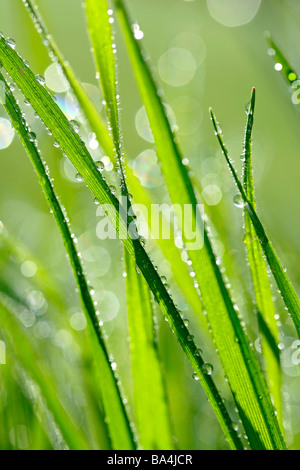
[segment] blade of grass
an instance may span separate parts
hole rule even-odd
[[[33,379],[39,386],[48,405],[53,414],[66,442],[70,449],[79,450],[90,449],[90,446],[85,435],[79,427],[79,423],[75,424],[65,407],[57,397],[57,388],[45,364],[35,359],[40,356],[38,350],[34,349],[34,345],[28,342],[14,314],[11,301],[1,293],[0,298],[0,323],[6,336],[6,340],[9,344],[13,342],[11,345],[13,351],[18,360],[28,372]]]
[[[222,132],[217,122],[213,112],[210,108],[210,114],[215,132],[224,156],[231,172],[237,187],[243,199],[245,207],[249,215],[259,241],[275,280],[284,302],[288,310],[295,325],[299,337],[300,339],[300,302],[296,292],[279,259],[270,241],[260,220],[257,215],[255,210],[244,189],[231,162],[229,155],[222,136]]]
[[[123,400],[117,384],[117,380],[111,367],[109,356],[104,340],[98,317],[81,264],[74,240],[68,225],[68,220],[61,207],[54,190],[49,177],[40,156],[35,142],[35,138],[25,124],[22,123],[22,114],[20,109],[2,74],[0,74],[0,79],[5,85],[6,92],[4,106],[25,148],[36,173],[41,186],[57,224],[74,273],[76,282],[80,295],[82,306],[90,325],[93,329],[98,341],[100,347],[98,357],[101,374],[100,386],[101,392],[101,396],[109,426],[111,436],[113,444],[116,449],[131,449],[135,447],[133,437],[129,423],[129,419],[123,404]]]
[[[261,340],[262,350],[265,360],[267,372],[267,380],[269,388],[274,400],[274,404],[278,414],[278,420],[282,424],[282,407],[281,388],[282,380],[279,350],[278,346],[279,342],[279,335],[277,323],[275,316],[276,312],[275,306],[273,300],[273,296],[262,250],[249,215],[247,211],[244,212],[245,234],[244,238],[247,250],[249,266],[251,273],[258,315],[258,323],[261,335]],[[255,88],[252,91],[246,126],[244,146],[243,184],[246,195],[256,211],[255,192],[253,182],[252,159],[252,134],[254,117],[255,97]]]
[[[203,314],[202,304],[198,292],[194,286],[194,282],[191,276],[190,276],[187,263],[183,261],[181,256],[182,252],[180,249],[175,246],[174,238],[171,233],[170,239],[159,236],[155,239],[164,256],[170,264],[173,275],[176,283],[185,297],[186,300],[200,319],[204,327],[207,327],[207,323]],[[145,219],[150,213],[154,220],[159,220],[158,209],[154,203],[148,191],[141,185],[131,169],[126,164],[126,175],[129,187],[134,197],[134,202],[143,206],[146,210]],[[161,233],[167,233],[168,222],[167,222],[162,213],[161,228]],[[151,230],[150,224],[148,224],[149,229],[151,233]],[[165,223],[167,227],[163,227]]]
[[[243,445],[235,430],[231,419],[212,379],[205,371],[204,362],[190,334],[160,277],[139,240],[132,238],[129,232],[127,223],[123,219],[120,213],[118,201],[99,172],[84,144],[78,135],[71,130],[70,123],[47,91],[36,79],[34,75],[16,52],[5,43],[5,39],[0,37],[0,58],[4,67],[24,95],[29,101],[46,126],[50,129],[55,140],[59,143],[61,148],[81,175],[96,198],[106,209],[108,217],[125,247],[136,262],[163,313],[169,322],[170,327],[176,336],[183,350],[197,375],[221,425],[223,431],[231,447],[241,449]]]
[[[33,22],[40,34],[44,45],[48,50],[50,58],[61,70],[62,75],[64,76],[71,86],[73,92],[92,130],[96,134],[98,142],[102,147],[104,151],[110,158],[114,158],[114,148],[112,140],[107,130],[106,124],[102,119],[97,109],[82,86],[69,63],[65,60],[52,35],[48,31],[46,26],[33,0],[19,0],[23,2],[28,11]]]
[[[142,447],[149,450],[159,449],[164,450],[173,449],[172,437],[169,419],[169,415],[160,361],[154,335],[153,311],[149,289],[143,278],[136,271],[135,264],[125,250],[126,286],[126,295],[131,353],[132,372],[134,384],[134,393],[135,413],[137,429]]]
[[[69,64],[65,61],[52,36],[48,31],[42,18],[34,2],[30,0],[22,0],[26,6],[35,25],[37,25],[42,37],[44,46],[48,49],[50,57],[54,62],[60,66],[63,74],[68,81],[71,88],[75,96],[91,127],[95,133],[98,141],[108,156],[112,159],[114,158],[114,147],[112,139],[101,116],[96,109],[75,75]],[[193,281],[187,270],[186,263],[183,262],[180,255],[180,251],[167,240],[159,237],[158,242],[165,257],[172,265],[172,271],[178,285],[186,299],[201,320],[203,320],[201,303],[197,292],[193,285]],[[148,208],[148,213],[150,213],[151,200],[141,185],[133,175],[131,170],[126,163],[126,175],[131,192],[134,193],[134,200],[144,205]],[[124,155],[125,162],[129,161],[125,155]],[[206,328],[206,323],[203,323]]]
[[[204,306],[220,358],[252,449],[269,449],[284,448],[285,446],[269,395],[268,390],[254,353],[250,346],[249,341],[242,327],[219,267],[206,229],[204,229],[204,246],[200,249],[190,249],[188,252],[200,290]],[[156,147],[157,154],[172,202],[181,206],[183,214],[186,205],[192,206],[192,227],[198,227],[198,231],[202,231],[202,220],[198,210],[196,197],[186,168],[183,164],[181,154],[174,137],[161,99],[140,45],[140,41],[136,40],[132,31],[128,15],[122,0],[114,0],[118,17],[139,89],[149,120]],[[182,228],[184,243],[190,239]]]
[[[269,53],[274,60],[276,66],[278,63],[276,70],[280,72],[288,84],[293,86],[293,84],[297,79],[298,76],[293,68],[281,50],[272,38],[270,34],[267,32],[266,37],[269,47]],[[295,82],[298,86],[299,89],[299,83]],[[299,100],[297,102],[299,105]]]

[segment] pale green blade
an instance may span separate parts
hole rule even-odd
[[[212,379],[204,366],[204,362],[192,338],[164,284],[140,242],[132,237],[128,230],[128,222],[123,220],[124,213],[121,215],[118,201],[101,175],[80,137],[72,131],[72,126],[45,88],[37,81],[34,75],[22,59],[10,46],[6,44],[5,39],[0,37],[0,58],[4,67],[38,114],[47,128],[51,130],[53,137],[81,175],[99,203],[103,205],[110,221],[124,245],[137,264],[155,298],[195,372],[213,408],[225,435],[231,447],[241,449],[243,445],[235,430],[231,419]]]
[[[244,211],[245,233],[244,240],[246,245],[248,256],[248,260],[251,273],[255,297],[263,353],[266,365],[267,379],[269,388],[274,400],[274,404],[278,414],[278,420],[282,424],[282,402],[281,391],[282,379],[279,350],[278,346],[279,342],[279,333],[276,318],[276,311],[273,299],[272,291],[261,247],[250,218],[249,213]],[[256,205],[255,198],[255,192],[253,182],[252,159],[252,133],[254,116],[255,98],[255,90],[253,88],[249,107],[245,135],[243,158],[244,156],[243,175],[243,183],[244,189],[254,209]]]
[[[131,29],[131,24],[122,0],[114,0],[114,3],[143,103],[146,109],[156,147],[157,156],[160,162],[163,175],[173,204],[179,206],[183,215],[186,205],[191,209],[191,215],[190,226],[197,227],[196,238],[200,238],[203,231],[204,243],[201,249],[189,248],[188,253],[200,290],[207,317],[218,352],[250,444],[253,449],[271,449],[284,448],[285,446],[270,398],[266,384],[254,353],[245,334],[225,283],[206,230],[203,226],[201,217],[193,187],[189,177],[187,169],[182,162],[182,157],[166,115],[165,109],[158,92],[139,42],[135,37]],[[188,244],[191,240],[187,226],[182,226],[183,241]]]

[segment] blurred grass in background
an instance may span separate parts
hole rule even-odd
[[[300,289],[300,270],[298,265],[300,222],[296,209],[300,196],[298,155],[300,119],[299,111],[286,96],[288,92],[268,55],[264,32],[269,30],[299,71],[300,8],[296,0],[206,1],[158,0],[129,0],[128,6],[161,86],[172,124],[177,127],[182,150],[194,175],[200,182],[207,209],[218,231],[214,236],[219,256],[224,257],[227,273],[258,353],[260,348],[255,327],[249,317],[251,298],[240,286],[241,273],[249,280],[243,243],[242,212],[232,203],[236,190],[217,146],[208,115],[208,107],[213,106],[221,122],[230,153],[239,169],[245,118],[245,108],[252,86],[256,86],[257,102],[253,151],[254,174],[259,212],[296,288]],[[4,225],[2,236],[7,231],[17,239],[9,248],[5,239],[0,244],[1,283],[14,284],[15,293],[26,299],[35,315],[23,315],[23,324],[34,337],[41,355],[55,375],[62,398],[74,412],[82,426],[88,429],[93,442],[106,448],[105,425],[95,418],[96,411],[102,413],[94,387],[95,375],[79,301],[74,295],[75,286],[59,234],[21,144],[11,130],[3,106],[0,110],[0,219]],[[53,145],[53,140],[31,109],[25,107],[28,121],[37,136],[40,148],[44,153],[77,237],[88,279],[95,290],[99,308],[105,320],[104,325],[127,397],[131,401],[131,387],[124,279],[121,247],[118,241],[98,239],[96,230],[99,214],[89,191],[75,177],[76,171]],[[159,312],[159,333],[176,444],[183,449],[228,448],[205,395],[192,379],[191,370]],[[121,37],[118,33],[116,39],[122,126],[125,137],[125,146],[133,168],[143,185],[149,189],[157,202],[169,201],[157,168],[152,139]],[[7,357],[7,364],[0,366],[5,385],[0,385],[0,413],[9,418],[0,422],[0,447],[5,448],[42,448],[61,445],[56,430],[51,441],[32,412],[33,395],[28,380],[13,362],[13,358]],[[104,107],[98,90],[80,0],[38,0],[37,4],[59,46],[99,108]],[[80,122],[78,110],[64,84],[58,80],[55,69],[31,24],[22,2],[15,0],[0,0],[1,26],[3,34],[16,40],[18,53],[28,60],[33,71],[46,77],[46,86],[56,92],[58,102],[70,118]],[[294,448],[300,447],[300,368],[294,331],[279,299],[279,308],[283,315],[280,329],[284,383],[285,422],[292,424],[287,431],[287,443]],[[231,406],[230,397],[215,350],[173,283],[170,267],[150,241],[147,249],[166,277],[179,307],[190,321],[192,331],[214,368],[216,380]],[[82,135],[93,155],[104,162],[108,180],[114,183],[112,163],[101,151],[93,136],[82,129]],[[47,291],[42,291],[38,276],[48,276]],[[225,252],[225,239],[233,249]],[[68,293],[63,302],[60,292]]]

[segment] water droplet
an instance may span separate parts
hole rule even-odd
[[[43,76],[39,74],[40,75],[36,75],[36,79],[39,84],[43,86],[45,85],[45,80],[44,76]]]
[[[79,173],[78,172],[75,176],[76,180],[80,182],[84,181],[83,180],[83,178],[81,174]]]
[[[15,49],[16,44],[15,40],[11,38],[7,38],[5,42],[7,46],[8,46],[13,49]]]
[[[192,376],[195,381],[199,381],[199,378],[196,372],[192,374],[194,375]]]
[[[281,71],[283,67],[284,66],[280,63],[276,63],[274,66],[275,70],[277,71]]]
[[[234,205],[239,208],[243,208],[244,206],[244,202],[242,197],[239,193],[234,196],[233,201]]]
[[[33,132],[29,132],[27,135],[28,140],[31,142],[37,141],[36,140],[36,134]]]
[[[101,161],[96,161],[95,163],[97,167],[98,171],[100,171],[104,170],[105,166],[103,162]]]
[[[111,185],[110,184],[109,188],[112,193],[115,194],[116,190],[115,186]]]
[[[100,203],[100,202],[96,197],[95,199],[94,197],[93,202],[95,205],[99,205]]]
[[[53,145],[55,148],[60,148],[60,143],[56,140],[54,140]]]
[[[79,129],[80,127],[78,122],[74,120],[71,120],[70,123],[71,131],[72,129],[75,133],[79,133]]]
[[[197,349],[195,352],[195,354],[197,357],[201,356],[202,352],[202,350],[201,349]]]
[[[213,366],[209,363],[204,363],[202,366],[202,370],[205,375],[212,375],[213,371]]]
[[[189,325],[189,320],[188,319],[184,319],[183,322],[186,327],[190,326]]]
[[[141,39],[144,37],[144,34],[142,30],[141,30],[139,25],[135,23],[135,24],[132,25],[132,28],[133,34],[136,40],[140,40]]]
[[[290,72],[288,76],[288,79],[292,82],[296,80],[297,79],[297,75],[293,72]]]

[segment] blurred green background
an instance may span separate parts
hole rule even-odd
[[[298,0],[233,1],[205,0],[127,0],[131,16],[143,33],[143,45],[149,56],[173,124],[177,126],[181,147],[194,175],[200,182],[207,210],[220,234],[214,236],[220,255],[229,258],[228,276],[236,294],[236,299],[255,342],[256,337],[255,324],[251,316],[250,290],[242,240],[242,212],[232,202],[236,189],[218,149],[207,110],[212,106],[221,124],[230,154],[239,170],[246,115],[245,110],[252,86],[256,86],[257,98],[253,151],[254,172],[258,210],[296,288],[300,291],[300,220],[296,209],[300,194],[299,175],[300,117],[298,108],[292,104],[286,85],[268,55],[264,33],[269,30],[296,69],[300,71],[300,6]],[[33,304],[37,317],[24,323],[36,338],[43,356],[51,355],[51,368],[59,362],[63,371],[68,370],[71,385],[66,386],[64,373],[55,371],[60,390],[84,424],[93,419],[92,407],[99,408],[97,397],[93,397],[91,406],[83,388],[89,376],[87,339],[78,299],[74,299],[74,282],[54,220],[50,214],[29,161],[16,135],[13,140],[8,122],[0,121],[0,219],[9,233],[16,238],[15,249],[2,245],[0,266],[2,278],[22,297]],[[69,214],[72,227],[77,236],[88,278],[95,289],[98,303],[124,388],[130,403],[131,385],[122,258],[122,250],[119,241],[99,240],[96,233],[99,214],[88,189],[74,178],[76,172],[53,145],[52,139],[31,109],[25,106],[19,93],[20,102],[54,178],[57,191]],[[192,373],[173,337],[157,312],[160,325],[160,339],[177,447],[184,449],[227,448],[214,416],[199,386],[192,381]],[[116,40],[122,127],[126,149],[137,175],[157,201],[168,200],[150,152],[153,146],[123,41],[117,28]],[[37,3],[51,33],[99,108],[103,108],[101,94],[94,88],[97,84],[81,0],[38,0]],[[68,92],[61,92],[47,53],[20,0],[0,0],[1,28],[4,35],[16,39],[16,49],[36,73],[45,75],[47,84],[57,95],[58,101],[71,119],[82,120]],[[18,379],[10,378],[8,359],[6,365],[0,365],[0,373],[6,375],[6,385],[0,384],[1,398],[0,411],[5,417],[12,406],[16,417],[0,421],[1,447],[23,448],[54,445],[27,410],[30,401]],[[285,423],[288,443],[293,448],[300,447],[300,375],[294,331],[278,298],[278,307],[283,316],[281,327],[284,382]],[[192,330],[207,358],[213,363],[217,383],[232,406],[214,348],[204,333],[199,332],[200,324],[173,285],[171,269],[151,243],[146,246],[169,281],[176,301],[190,321]],[[90,131],[82,125],[80,131],[95,158],[102,158],[106,166],[107,179],[114,183],[112,165],[97,146]],[[35,279],[38,270],[49,275],[59,287],[42,293]],[[97,421],[95,434],[105,447],[106,443],[101,426]],[[240,273],[245,275],[246,292],[240,288]],[[16,398],[7,395],[9,381]],[[0,118],[6,119],[5,110],[0,107]],[[61,296],[65,296],[64,305],[59,305]],[[240,264],[239,272],[235,271],[234,263]]]

